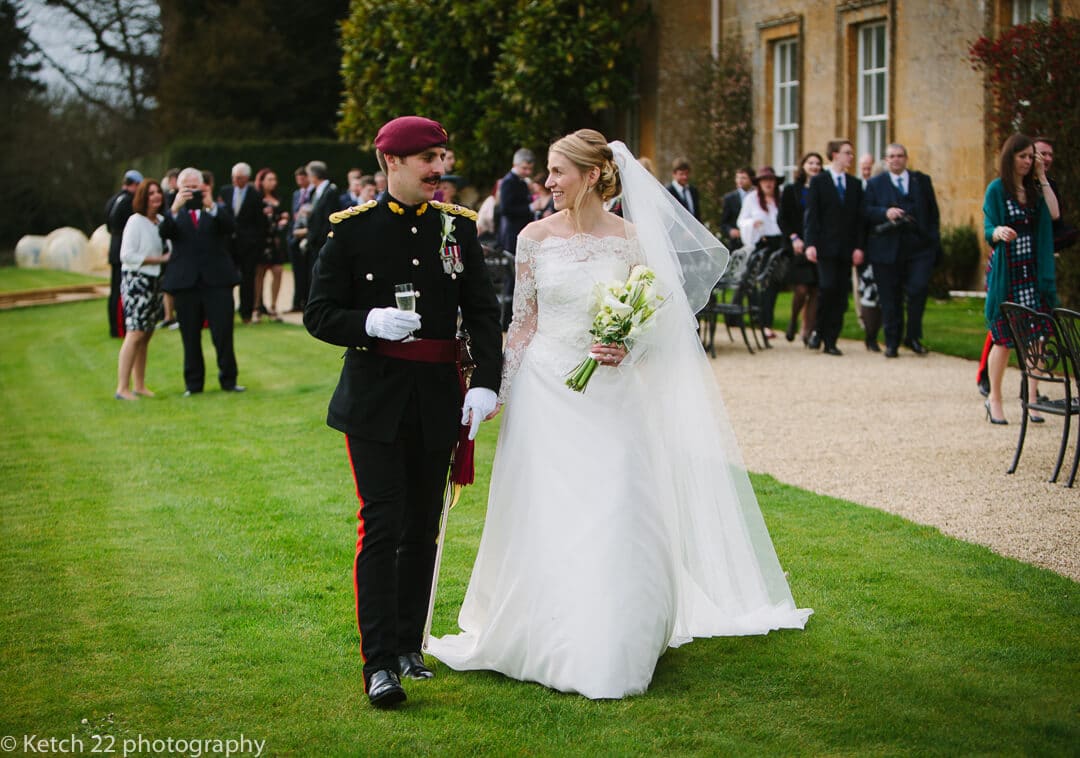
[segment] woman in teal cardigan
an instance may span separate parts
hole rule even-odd
[[[1058,305],[1053,250],[1052,220],[1059,216],[1058,202],[1050,187],[1041,158],[1036,154],[1032,139],[1022,134],[1014,134],[1005,142],[1000,155],[999,178],[989,183],[984,200],[984,235],[993,248],[987,269],[987,292],[985,316],[994,344],[990,352],[988,366],[990,393],[985,406],[988,420],[995,424],[1005,424],[1001,386],[1013,342],[1007,323],[1000,310],[1001,302],[1014,302],[1044,313]],[[1037,387],[1033,381],[1028,396],[1036,398]],[[1041,416],[1029,415],[1033,422],[1042,422]]]

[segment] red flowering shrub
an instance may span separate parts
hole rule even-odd
[[[999,146],[1010,133],[1019,131],[1032,137],[1045,136],[1054,139],[1055,157],[1051,173],[1057,185],[1067,221],[1074,225],[1080,223],[1080,88],[1076,84],[1080,68],[1080,19],[1057,17],[1050,21],[1039,21],[1011,27],[995,39],[981,37],[971,45],[969,53],[975,69],[986,72],[986,84],[992,96],[990,117]],[[1072,246],[1061,255],[1058,262],[1059,295],[1066,306],[1080,307],[1080,246]]]

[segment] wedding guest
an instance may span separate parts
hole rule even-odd
[[[805,222],[806,257],[818,265],[819,297],[817,328],[825,355],[842,356],[837,344],[847,307],[852,265],[859,266],[864,262],[865,228],[859,211],[862,193],[861,183],[847,172],[855,157],[850,140],[837,139],[829,142],[826,150],[829,166],[810,181]]]
[[[871,231],[867,251],[878,293],[885,334],[885,358],[896,358],[904,331],[903,344],[917,354],[924,355],[929,351],[923,345],[923,315],[936,253],[940,246],[939,211],[931,178],[922,172],[907,170],[907,149],[897,142],[886,146],[886,162],[889,170],[872,177],[865,190],[862,212]]]
[[[555,212],[553,196],[549,188],[545,186],[546,178],[546,174],[542,172],[530,180],[530,187],[533,194],[533,200],[531,205],[534,216],[534,219],[541,219],[551,215]]]
[[[744,198],[753,190],[753,169],[749,167],[743,167],[736,170],[735,177],[736,188],[722,197],[722,213],[720,225],[721,237],[730,249],[741,248],[743,245],[737,223]]]
[[[339,198],[339,207],[345,209],[360,204],[361,179],[363,175],[362,171],[356,167],[347,171],[347,191],[341,194]]]
[[[111,269],[110,292],[107,306],[110,337],[123,337],[123,314],[121,302],[121,292],[122,264],[119,256],[123,232],[127,220],[132,214],[132,197],[143,179],[142,174],[133,169],[125,173],[121,189],[108,199],[105,207],[106,227],[110,235],[109,262]]]
[[[784,186],[781,196],[778,222],[792,254],[787,280],[793,291],[791,315],[785,337],[789,342],[794,340],[796,332],[800,332],[804,345],[810,347],[811,336],[815,331],[818,290],[816,265],[805,257],[804,221],[807,204],[808,185],[813,177],[820,173],[823,167],[823,159],[819,153],[811,152],[803,156],[793,182]],[[821,345],[815,343],[814,350]],[[800,330],[800,313],[802,318]]]
[[[251,323],[255,306],[255,284],[256,272],[263,244],[263,224],[262,199],[251,183],[252,171],[251,166],[243,161],[232,166],[231,175],[232,184],[223,187],[219,198],[231,211],[235,224],[231,242],[233,259],[241,278],[239,290],[239,302],[238,311],[244,324]]]
[[[1000,309],[1001,304],[1008,301],[1045,313],[1058,306],[1052,228],[1052,222],[1059,214],[1058,202],[1047,181],[1043,160],[1036,152],[1031,138],[1022,134],[1012,134],[1003,145],[999,161],[999,176],[987,186],[983,207],[985,240],[994,247],[987,266],[987,295],[984,314],[994,342],[988,361],[990,388],[985,407],[987,420],[994,424],[1005,424],[1001,387],[1013,342],[1009,327]],[[1031,379],[1028,397],[1037,398],[1037,381]],[[1029,414],[1030,421],[1038,423],[1044,420],[1041,416]]]
[[[276,305],[281,286],[286,250],[285,234],[290,220],[290,213],[277,196],[278,181],[276,173],[268,168],[262,168],[256,176],[255,185],[263,204],[264,224],[264,242],[258,262],[255,284],[255,306],[252,320],[258,322],[261,313],[265,311],[268,317],[275,321],[281,321]],[[263,301],[265,277],[268,271],[271,275],[271,297],[269,307],[264,307]]]
[[[757,189],[745,196],[737,223],[740,237],[744,246],[756,249],[761,248],[766,258],[783,249],[783,235],[778,223],[778,178],[772,166],[764,166],[756,172],[753,182]],[[776,336],[772,329],[775,306],[779,284],[771,279],[761,290],[758,300],[758,321],[767,339],[772,339]]]
[[[293,301],[289,313],[302,312],[306,300],[310,282],[308,274],[310,267],[306,254],[306,245],[302,244],[303,234],[297,235],[295,230],[306,228],[306,216],[301,214],[302,208],[310,209],[309,199],[310,193],[309,181],[305,166],[300,166],[294,170],[294,181],[297,187],[292,194],[290,215],[291,221],[288,227],[287,238],[288,253],[293,275]]]
[[[228,242],[233,232],[234,222],[230,208],[214,200],[212,172],[187,167],[180,173],[178,195],[161,225],[161,237],[172,241],[172,257],[162,282],[163,288],[174,295],[183,344],[185,396],[189,397],[204,392],[205,366],[202,349],[202,331],[204,323],[208,324],[217,357],[218,381],[222,390],[231,393],[243,392],[246,388],[237,384],[238,370],[233,341],[234,316],[233,309],[233,287],[239,283],[239,276],[228,253]]]
[[[669,191],[691,214],[696,220],[700,220],[700,199],[698,189],[690,183],[691,166],[687,158],[679,157],[674,160],[672,166],[672,179],[668,186]]]
[[[162,300],[160,286],[161,265],[170,260],[158,228],[161,223],[164,197],[161,186],[155,179],[145,179],[139,185],[132,200],[133,213],[125,223],[119,255],[122,267],[121,291],[126,331],[118,358],[118,379],[115,397],[119,400],[134,400],[138,396],[154,396],[145,383],[148,346],[156,325],[162,314]]]
[[[162,183],[162,188],[164,195],[163,209],[168,209],[177,195],[179,168],[169,168]],[[164,319],[161,324],[161,328],[178,329],[174,301],[171,293],[163,292]],[[162,265],[162,276],[164,275],[165,265]]]
[[[374,178],[376,185],[376,199],[380,201],[382,200],[387,190],[387,179],[386,174],[382,171],[378,171],[374,174]]]

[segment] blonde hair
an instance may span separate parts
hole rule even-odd
[[[549,151],[561,154],[585,175],[594,168],[598,168],[600,173],[598,180],[591,186],[584,184],[573,203],[572,210],[577,212],[591,191],[596,191],[601,201],[607,201],[620,195],[622,191],[619,172],[613,158],[612,150],[608,147],[606,138],[600,132],[590,129],[581,129],[559,139],[550,146]]]

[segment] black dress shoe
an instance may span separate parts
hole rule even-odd
[[[865,339],[865,344],[868,351],[873,352],[881,352],[881,349],[876,340],[869,338]]]
[[[884,352],[884,356],[887,358],[898,358],[898,348],[894,346],[889,346],[887,345]]]
[[[183,397],[190,397],[197,394],[200,394],[204,391],[201,389],[186,389],[184,393],[183,392]]]
[[[227,392],[231,392],[240,393],[246,391],[246,386],[240,385],[235,385],[228,388],[222,388],[222,391]]]
[[[399,665],[401,676],[415,680],[430,679],[435,676],[434,672],[426,666],[424,659],[421,653],[416,652],[398,656]]]
[[[786,341],[790,342],[794,341],[795,335],[797,329],[797,325],[796,321],[792,320],[789,324],[785,332],[785,337]]]
[[[905,347],[920,355],[925,355],[930,351],[917,339],[908,339],[904,341]]]
[[[815,331],[811,333],[811,334],[806,344],[807,348],[812,350],[816,350],[820,348],[822,343],[821,339],[817,332]]]
[[[837,356],[841,356],[844,354],[837,347],[833,346],[825,346],[823,352],[828,355]]]
[[[371,675],[368,685],[368,695],[370,703],[377,708],[388,708],[406,700],[406,694],[400,683],[399,674],[390,670],[380,670]]]

